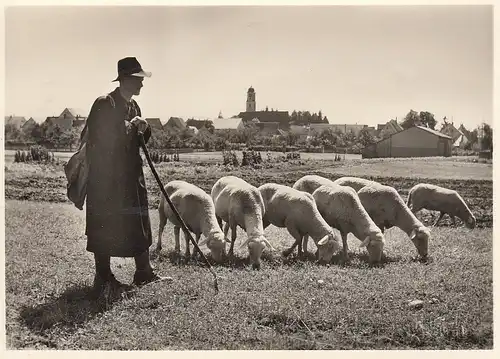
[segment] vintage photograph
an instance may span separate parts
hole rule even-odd
[[[494,10],[492,5],[126,6],[4,6],[5,32],[4,172],[5,204],[5,347],[10,350],[119,350],[172,351],[205,350],[493,350],[493,67]]]

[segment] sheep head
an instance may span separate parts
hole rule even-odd
[[[331,232],[319,240],[317,244],[318,251],[317,252],[318,262],[322,264],[330,262],[333,256],[340,248],[341,239],[340,236],[335,234],[332,230]]]
[[[420,256],[425,259],[428,255],[428,243],[431,236],[430,230],[424,226],[420,226],[414,228],[410,234],[410,239],[415,246]]]
[[[206,244],[210,250],[211,254],[215,261],[220,263],[223,259],[225,257],[226,251],[225,245],[226,241],[223,232],[214,232],[207,237],[203,238],[198,245],[200,246]]]
[[[364,240],[359,247],[366,247],[369,254],[369,259],[370,263],[375,263],[380,261],[385,243],[385,239],[383,233],[379,231],[379,232],[370,233]]]
[[[466,227],[470,229],[474,229],[476,226],[476,220],[475,216],[471,213],[470,212],[469,216],[465,222]]]
[[[252,237],[248,237],[242,244],[240,248],[246,245],[248,245],[249,256],[250,260],[253,269],[260,269],[261,265],[261,260],[262,253],[266,247],[274,251],[275,250],[267,239],[262,235],[260,236]]]

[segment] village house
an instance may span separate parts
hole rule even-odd
[[[34,119],[33,117],[30,117],[28,121],[27,121],[22,125],[21,130],[25,135],[27,135],[31,134],[32,130],[33,130],[37,123]]]
[[[25,117],[21,116],[18,116],[13,115],[9,116],[6,116],[4,117],[5,121],[4,125],[11,125],[20,130],[22,127],[27,121]]]
[[[404,130],[402,126],[395,119],[391,119],[391,120],[384,124],[379,124],[377,127],[377,137],[384,139],[396,133]]]
[[[455,127],[453,122],[451,123],[445,122],[443,126],[440,131],[441,132],[451,137],[452,139],[452,144],[454,148],[464,148],[466,144],[470,141],[469,140],[465,134],[465,133]],[[465,130],[463,124],[459,127]]]
[[[65,108],[59,116],[50,116],[45,119],[44,125],[46,128],[46,133],[49,134],[53,132],[56,126],[62,131],[66,131],[70,130],[75,127],[78,128],[82,128],[86,122],[87,116],[83,116],[87,112],[73,108]]]

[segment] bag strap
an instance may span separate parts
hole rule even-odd
[[[79,151],[88,141],[88,121],[85,121],[85,124],[80,136],[80,144],[78,148]],[[113,108],[115,108],[115,101],[111,94],[108,94],[105,96],[107,100],[109,100]]]

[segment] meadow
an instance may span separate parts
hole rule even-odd
[[[66,200],[65,179],[61,165],[38,165],[5,161],[6,216],[6,320],[7,348],[132,350],[295,349],[493,349],[492,230],[493,187],[491,163],[479,163],[470,158],[445,158],[364,160],[353,158],[339,162],[321,154],[290,161],[265,162],[258,168],[221,166],[216,157],[182,157],[180,162],[158,164],[157,169],[164,184],[173,179],[185,179],[208,191],[219,177],[230,174],[240,176],[256,186],[270,181],[290,185],[305,174],[314,173],[333,179],[344,175],[363,176],[394,186],[405,200],[410,187],[420,182],[436,183],[460,191],[477,218],[477,228],[469,231],[458,221],[454,227],[446,216],[438,227],[432,228],[431,259],[426,264],[415,260],[416,250],[405,234],[396,227],[386,231],[387,244],[382,265],[373,267],[368,264],[366,250],[358,248],[359,241],[350,234],[349,241],[352,262],[341,266],[339,254],[325,267],[314,262],[314,243],[309,243],[311,255],[305,260],[281,257],[281,251],[293,243],[287,230],[270,226],[264,231],[277,252],[265,251],[261,271],[255,271],[248,265],[247,250],[236,245],[236,259],[214,266],[219,279],[219,293],[215,295],[211,275],[203,263],[173,253],[173,228],[167,224],[163,239],[163,249],[159,256],[153,256],[153,264],[161,274],[173,277],[173,282],[149,284],[105,309],[99,307],[87,297],[93,278],[93,258],[85,249],[85,214]],[[150,198],[154,248],[158,231],[157,205],[161,194],[149,168],[144,167]],[[131,282],[134,270],[133,259],[113,258],[112,267],[119,281]],[[436,215],[424,210],[417,216],[428,226]],[[240,228],[238,238],[245,238]],[[210,258],[208,248],[201,248]]]

